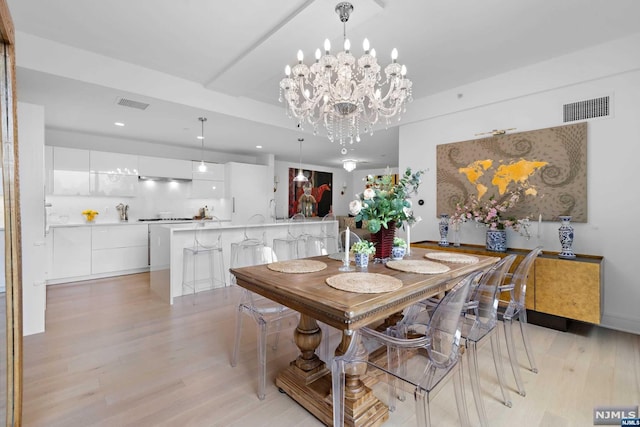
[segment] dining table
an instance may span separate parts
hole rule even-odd
[[[321,256],[278,263],[278,267],[285,265],[303,267],[298,269],[275,268],[268,264],[229,269],[236,279],[237,285],[299,312],[299,322],[294,331],[294,340],[300,352],[296,359],[276,376],[276,386],[304,407],[326,425],[333,425],[332,383],[330,370],[316,352],[322,340],[322,332],[317,322],[322,322],[342,331],[341,341],[335,351],[336,356],[344,354],[359,329],[365,326],[398,319],[403,309],[422,300],[446,292],[461,278],[472,272],[489,269],[500,258],[481,255],[463,258],[452,253],[450,259],[440,254],[436,261],[427,259],[434,251],[421,248],[412,248],[411,253],[399,263],[370,263],[366,270],[340,271],[345,262],[330,256]],[[362,370],[354,369],[346,373],[344,394],[345,398],[344,425],[360,427],[381,425],[389,418],[389,410],[363,382]],[[348,283],[351,278],[370,278],[374,282],[381,279],[395,283],[393,290],[385,290],[374,286],[347,290],[334,283]],[[401,265],[423,265],[436,266],[434,271],[422,271],[418,273],[389,267]],[[315,268],[304,269],[305,264]]]

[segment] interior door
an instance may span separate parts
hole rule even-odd
[[[0,133],[2,144],[0,151],[2,170],[2,179],[4,210],[5,248],[5,273],[6,291],[4,295],[4,316],[0,316],[0,320],[3,324],[1,330],[6,331],[6,335],[2,341],[6,344],[6,352],[1,352],[0,373],[3,388],[6,399],[0,399],[7,404],[0,409],[4,414],[7,426],[20,426],[22,411],[22,282],[21,273],[22,269],[21,254],[19,209],[20,205],[18,171],[19,173],[17,130],[17,102],[15,88],[15,61],[13,24],[6,1],[0,0]]]

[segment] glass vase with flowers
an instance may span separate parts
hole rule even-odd
[[[414,217],[410,197],[417,192],[423,171],[412,172],[411,168],[407,168],[404,173],[397,178],[387,170],[386,174],[381,176],[367,175],[364,191],[356,196],[358,197],[349,204],[350,213],[355,216],[356,221],[367,220],[367,228],[372,234],[372,240],[376,245],[375,261],[384,261],[390,257],[396,227],[417,222],[418,218]]]

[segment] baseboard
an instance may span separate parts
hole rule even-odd
[[[530,310],[527,310],[527,322],[533,324],[564,332],[568,331],[568,325],[571,320],[563,317],[542,313]]]

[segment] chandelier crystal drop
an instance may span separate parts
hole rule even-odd
[[[344,147],[348,143],[359,142],[361,134],[373,134],[376,123],[383,118],[389,126],[394,116],[399,120],[402,113],[406,111],[406,103],[412,101],[411,87],[413,83],[406,76],[406,67],[397,62],[398,54],[396,48],[391,52],[392,62],[384,68],[384,79],[381,74],[381,67],[377,62],[375,49],[370,48],[369,41],[364,38],[363,47],[364,53],[358,60],[350,51],[350,43],[346,36],[346,24],[353,9],[349,2],[341,2],[335,8],[344,27],[344,50],[334,55],[330,52],[331,48],[328,38],[324,43],[324,56],[318,48],[315,54],[315,62],[309,66],[303,63],[304,55],[300,50],[297,57],[298,61],[292,68],[288,64],[285,69],[285,76],[280,83],[280,102],[286,102],[288,116],[297,120],[301,129],[306,121],[313,127],[313,134],[317,134],[319,126],[324,126],[330,141],[337,141]]]

